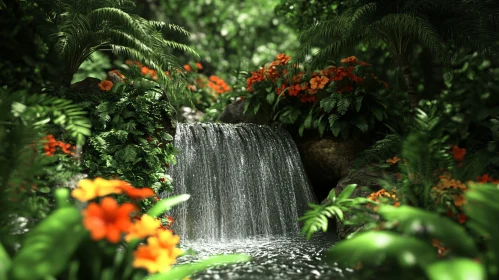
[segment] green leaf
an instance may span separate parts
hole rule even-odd
[[[190,197],[190,195],[186,194],[182,194],[180,195],[160,200],[149,210],[147,214],[152,217],[157,217],[164,213],[165,212],[169,211],[172,207],[180,203],[187,201]]]
[[[429,265],[425,269],[427,274],[430,280],[487,280],[485,269],[483,265],[474,261],[469,259],[459,258],[455,258],[455,259],[439,261]]]
[[[456,254],[464,256],[475,257],[478,253],[474,240],[466,231],[462,226],[446,217],[443,217],[438,214],[405,205],[398,207],[387,205],[382,205],[377,212],[388,221],[397,223],[397,229],[406,234],[412,235],[416,235],[423,231],[428,235],[442,242]]]
[[[334,187],[333,189],[331,189],[329,193],[327,198],[333,202],[336,201],[336,191]]]
[[[305,128],[303,123],[302,123],[299,128],[299,136],[302,137],[304,132],[304,128]]]
[[[337,201],[340,202],[343,200],[348,199],[352,194],[355,190],[357,186],[357,184],[348,184],[338,196]]]
[[[320,101],[320,107],[327,113],[331,112],[332,108],[333,110],[336,104],[337,98],[338,97],[332,96],[330,96],[325,98]]]
[[[312,122],[313,118],[311,114],[309,114],[305,120],[304,123],[305,128],[311,128],[312,126]]]
[[[260,108],[261,103],[258,103],[254,108],[253,111],[253,113],[255,116],[258,112]]]
[[[371,111],[378,121],[382,121],[383,119],[383,113],[379,108],[375,107],[371,107]]]
[[[330,128],[332,129],[332,128],[335,123],[340,117],[339,115],[335,114],[331,114],[328,118]]]
[[[0,279],[7,279],[7,275],[11,265],[11,260],[8,254],[0,242]]]
[[[362,115],[355,120],[355,124],[357,128],[359,128],[360,131],[364,133],[368,131],[369,130],[369,126],[366,120]]]
[[[337,137],[339,134],[341,130],[340,126],[338,122],[335,122],[333,126],[332,124],[331,130],[334,136]]]
[[[320,135],[322,136],[326,128],[326,121],[319,121],[319,127],[318,127]]]
[[[347,110],[348,111],[350,104],[350,99],[345,97],[344,97],[340,99],[338,103],[338,113],[340,113],[342,115],[346,114]]]
[[[71,207],[67,207],[55,210],[52,214],[45,219],[32,231],[28,233],[22,248],[12,261],[11,278],[21,280],[42,279],[47,277],[56,275],[63,270],[86,233],[82,224],[82,218],[79,210]]]
[[[339,242],[328,251],[327,261],[331,264],[337,263],[343,266],[352,266],[360,264],[380,265],[389,260],[398,262],[401,267],[409,267],[419,265],[425,265],[433,262],[436,258],[436,254],[433,247],[423,241],[413,237],[403,236],[390,232],[371,231],[356,234],[350,239]]]
[[[192,263],[177,265],[167,272],[154,275],[145,278],[145,280],[181,280],[193,274],[200,272],[209,268],[221,265],[238,263],[251,261],[251,257],[246,255],[240,254],[235,254],[231,255],[221,255],[209,257],[209,258]]]
[[[359,112],[361,108],[363,98],[365,97],[363,96],[357,96],[356,99],[356,111]]]
[[[276,97],[276,94],[272,92],[268,93],[270,94],[267,94],[266,98],[268,103],[271,104],[275,101]]]

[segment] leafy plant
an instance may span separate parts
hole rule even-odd
[[[172,109],[164,91],[160,89],[156,82],[140,77],[134,79],[133,75],[120,82],[114,83],[107,79],[108,87],[100,89],[96,87],[91,95],[81,96],[80,107],[89,109],[93,129],[92,134],[84,148],[82,159],[84,167],[89,177],[119,178],[124,179],[136,186],[153,188],[158,193],[172,190],[172,179],[164,173],[170,165],[175,163],[174,155],[176,151],[173,145],[173,136],[167,132],[173,130],[171,122]],[[144,201],[144,207],[150,207],[152,201]]]
[[[28,95],[23,91],[11,92],[2,88],[0,92],[0,139],[2,143],[0,151],[0,190],[1,194],[0,213],[0,239],[9,253],[13,250],[14,245],[26,231],[33,227],[38,221],[47,215],[53,206],[52,193],[55,187],[69,187],[75,175],[80,172],[75,159],[68,154],[75,153],[73,145],[47,137],[49,133],[56,131],[65,138],[67,142],[74,143],[80,148],[90,131],[90,122],[85,116],[86,112],[69,101],[45,95],[36,94]],[[65,153],[58,152],[59,148]]]
[[[63,78],[65,85],[69,85],[74,75],[79,69],[81,64],[91,56],[97,50],[106,50],[125,57],[146,63],[158,72],[159,77],[165,78],[162,69],[181,68],[178,62],[171,52],[172,48],[184,51],[195,52],[190,48],[183,44],[168,40],[163,37],[163,31],[170,30],[188,35],[187,31],[177,25],[154,21],[149,21],[135,15],[131,15],[127,11],[134,6],[134,2],[129,0],[123,1],[93,1],[77,2],[64,0],[52,1],[48,4],[51,9],[47,19],[53,29],[54,45],[55,51],[59,54],[64,65],[64,71]]]
[[[260,111],[270,111],[272,118],[286,124],[295,124],[301,136],[306,129],[316,129],[322,136],[326,131],[336,137],[351,138],[359,137],[373,130],[378,123],[386,121],[389,115],[396,116],[400,113],[395,108],[388,110],[387,103],[388,94],[385,90],[381,90],[381,86],[388,88],[387,84],[365,70],[367,63],[358,61],[355,57],[346,58],[341,61],[345,66],[330,66],[320,71],[301,72],[295,67],[286,67],[291,57],[281,54],[268,66],[255,71],[247,80],[246,111],[256,114]]]
[[[301,34],[302,45],[299,52],[298,59],[304,59],[311,51],[316,42],[325,43],[314,56],[313,62],[323,64],[328,59],[337,57],[345,50],[352,49],[361,43],[374,44],[380,41],[385,43],[395,62],[400,68],[405,78],[412,107],[416,107],[420,98],[417,93],[417,86],[412,73],[409,55],[416,43],[421,44],[443,62],[448,64],[452,53],[457,47],[466,46],[478,51],[496,56],[497,52],[495,30],[496,24],[489,19],[497,15],[497,5],[492,1],[484,1],[480,2],[451,0],[445,1],[422,1],[344,1],[345,8],[339,15],[331,17],[311,27]]]

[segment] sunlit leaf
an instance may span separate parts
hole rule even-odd
[[[426,267],[426,272],[430,280],[487,280],[485,269],[481,264],[469,259],[465,259],[459,258],[460,259],[455,259],[436,262]]]
[[[180,203],[187,201],[190,197],[190,195],[186,194],[176,196],[160,200],[148,211],[148,215],[153,217],[157,217],[162,214],[170,210],[174,206]]]
[[[464,256],[468,256],[472,257],[476,256],[478,252],[473,239],[465,230],[462,226],[446,217],[431,212],[408,206],[403,206],[397,207],[386,205],[382,205],[377,212],[388,221],[397,223],[397,230],[410,235],[418,235],[423,233],[442,242],[444,246],[452,249],[454,253]]]
[[[54,211],[51,215],[44,220],[33,230],[27,235],[22,248],[12,260],[11,278],[21,280],[42,279],[46,277],[56,275],[63,270],[85,234],[82,222],[80,211],[75,208],[66,207]]]
[[[235,255],[221,255],[209,257],[208,259],[198,261],[194,263],[184,264],[178,265],[174,267],[169,271],[165,273],[161,273],[145,278],[147,280],[181,280],[191,275],[202,271],[211,267],[227,264],[246,262],[251,260],[250,256],[239,254]]]
[[[413,237],[407,236],[402,236],[395,233],[371,231],[354,235],[352,238],[339,242],[328,251],[328,256],[327,261],[331,264],[338,263],[345,266],[352,266],[360,264],[379,265],[387,261],[395,261],[403,267],[407,267],[428,264],[435,260],[437,255],[433,247],[423,241]]]

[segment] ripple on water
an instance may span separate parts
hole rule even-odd
[[[227,265],[207,270],[192,277],[191,280],[202,279],[243,279],[247,280],[256,279],[260,280],[283,279],[287,280],[330,279],[347,279],[348,273],[336,267],[327,265],[324,260],[326,250],[334,243],[332,238],[324,235],[316,237],[309,241],[299,237],[257,237],[241,240],[233,240],[225,242],[202,241],[190,242],[182,244],[183,249],[192,248],[197,254],[179,258],[179,263],[188,263],[215,254],[246,254],[252,256],[252,261],[246,263]]]

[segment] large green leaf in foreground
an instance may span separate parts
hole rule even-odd
[[[250,261],[251,257],[246,255],[238,254],[236,255],[223,255],[213,256],[207,259],[199,261],[195,263],[183,264],[173,267],[170,271],[164,273],[156,274],[145,279],[147,280],[181,280],[191,275],[212,267],[225,264],[230,264]]]
[[[66,266],[71,256],[77,248],[81,240],[85,234],[82,223],[82,218],[80,213],[76,208],[66,207],[54,211],[51,215],[41,222],[34,230],[27,234],[25,241],[22,248],[12,261],[10,274],[12,279],[21,280],[34,280],[56,275],[62,271]]]
[[[332,264],[336,262],[341,265],[346,266],[354,266],[360,264],[364,264],[372,266],[380,265],[388,260],[397,262],[401,267],[424,266],[432,262],[436,259],[435,249],[428,244],[416,238],[408,236],[402,236],[396,233],[376,231],[361,233],[355,235],[350,239],[345,240],[338,243],[328,251],[328,262]]]

